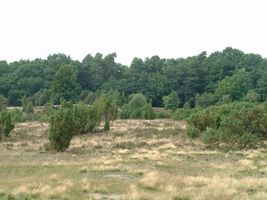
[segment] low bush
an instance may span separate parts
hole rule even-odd
[[[0,142],[1,142],[4,134],[3,133],[3,127],[1,123],[0,124]]]
[[[13,109],[9,111],[11,118],[13,122],[25,122],[26,120],[26,115],[24,115],[24,114],[21,110],[17,109]]]
[[[217,106],[212,106],[204,110],[194,113],[188,121],[189,125],[193,127],[200,130],[201,133],[199,134],[205,143],[212,147],[217,147],[222,146],[227,147],[233,149],[238,149],[249,148],[254,147],[261,143],[262,139],[267,137],[267,114],[265,110],[260,107],[250,103],[246,102],[240,102],[238,103],[234,103]],[[195,135],[193,130],[192,131],[190,127],[188,131],[191,135]]]
[[[188,120],[191,116],[193,113],[197,111],[197,109],[180,108],[179,108],[172,114],[171,118],[175,120]]]
[[[6,106],[7,108],[8,103],[8,99],[6,98],[2,95],[0,95],[0,112],[4,110],[5,110]]]
[[[13,130],[15,125],[12,122],[10,113],[9,113],[5,111],[4,111],[0,113],[0,121],[1,131],[2,135],[7,136],[5,137],[9,136],[10,132]]]
[[[166,109],[173,110],[173,111],[177,109],[179,107],[180,101],[180,100],[178,96],[177,92],[173,91],[167,96],[164,96],[163,99],[164,108]]]
[[[220,139],[223,133],[218,129],[211,128],[207,128],[203,133],[202,131],[202,138],[205,143],[210,145],[210,147],[218,147],[218,146],[220,143]]]
[[[120,118],[123,119],[154,119],[155,117],[155,113],[150,103],[147,103],[145,96],[140,93],[136,93],[138,94],[134,94],[129,97],[129,102],[126,104],[122,106],[120,113]]]
[[[117,108],[107,96],[100,98],[96,100],[92,106],[85,105],[84,103],[80,103],[75,105],[69,102],[64,102],[59,110],[55,111],[49,120],[50,124],[49,135],[48,137],[50,141],[50,146],[57,151],[63,151],[67,149],[73,136],[77,134],[84,134],[93,131],[100,123],[103,118],[105,120],[105,124],[104,129],[105,131],[109,130],[110,126],[110,121],[116,119],[117,115]]]
[[[110,122],[108,121],[106,121],[104,125],[104,131],[106,131],[110,130]]]
[[[167,119],[171,118],[172,114],[173,113],[168,110],[163,109],[165,108],[153,108],[155,113],[155,119]]]
[[[200,130],[201,131],[207,130],[206,129],[207,127],[216,128],[220,127],[219,126],[220,120],[220,116],[216,113],[218,112],[214,112],[207,109],[207,110],[196,112],[192,114],[189,120],[189,123]]]
[[[145,119],[154,119],[155,117],[155,113],[153,109],[151,104],[147,103],[141,108],[142,112],[142,118]]]
[[[91,128],[92,127],[88,126],[88,123],[91,119],[90,109],[87,105],[80,103],[79,104],[74,106],[73,109],[73,113],[75,120],[77,123],[77,133],[81,134],[85,134],[86,133],[95,127]]]
[[[199,129],[192,126],[189,126],[187,129],[187,135],[191,138],[195,138],[199,137],[201,131]]]
[[[51,147],[57,151],[62,151],[66,150],[69,146],[72,138],[75,134],[77,129],[77,125],[74,117],[72,109],[68,108],[61,108],[51,116],[50,121],[50,126],[48,138],[50,142]]]

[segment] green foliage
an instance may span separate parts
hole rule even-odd
[[[3,126],[0,122],[0,142],[1,142],[4,134],[3,131]]]
[[[191,109],[192,107],[190,102],[188,100],[186,103],[185,101],[183,108],[186,109]]]
[[[96,103],[90,107],[82,103],[79,103],[73,107],[73,113],[76,123],[76,133],[79,134],[84,134],[88,133],[92,131],[100,124],[103,114],[103,108],[101,104]]]
[[[90,113],[91,112],[89,107],[87,105],[80,103],[79,104],[74,106],[73,109],[73,115],[77,123],[77,127],[76,132],[80,134],[84,134],[91,130],[91,126],[89,129],[88,124],[88,123],[91,119],[89,118],[92,117]]]
[[[81,96],[78,98],[82,101],[84,101],[88,95],[89,93],[90,95],[90,91],[88,90],[82,90],[79,96]]]
[[[211,111],[207,109],[207,110],[196,112],[192,114],[189,120],[189,124],[190,124],[195,127],[201,131],[207,130],[206,129],[207,127],[216,128],[220,126],[220,116],[215,112]]]
[[[133,94],[129,97],[129,101],[128,104],[123,105],[121,109],[120,116],[120,118],[125,119],[154,119],[155,117],[155,113],[153,109],[151,104],[147,103],[147,101],[143,94],[137,93],[138,94]]]
[[[247,93],[252,87],[252,82],[249,73],[244,70],[239,70],[238,72],[231,77],[228,76],[218,83],[217,93],[219,96],[228,95],[234,100],[238,100],[245,96]]]
[[[191,117],[192,113],[196,112],[197,109],[190,109],[182,108],[178,108],[172,115],[172,119],[177,120],[186,120],[190,118]]]
[[[165,103],[162,101],[167,92],[176,91],[180,101],[180,106],[185,105],[184,108],[199,106],[204,108],[214,104],[214,95],[221,104],[226,102],[222,99],[228,94],[232,101],[240,100],[245,96],[246,101],[250,101],[247,95],[249,90],[255,90],[259,95],[259,102],[266,101],[267,91],[267,61],[260,56],[253,54],[246,54],[239,50],[228,47],[224,50],[220,52],[214,52],[208,56],[204,51],[198,55],[185,58],[180,58],[166,59],[155,56],[146,59],[134,58],[130,66],[127,67],[115,62],[116,54],[114,53],[104,56],[99,53],[93,56],[89,54],[84,58],[82,62],[76,61],[63,54],[54,54],[45,59],[24,60],[8,63],[5,61],[1,61],[0,68],[0,94],[8,98],[9,105],[14,106],[21,106],[23,96],[31,97],[34,106],[38,105],[41,106],[51,101],[58,105],[61,97],[68,101],[76,102],[83,101],[87,104],[92,105],[96,98],[98,98],[103,91],[107,94],[109,90],[118,91],[122,95],[118,98],[120,103],[116,103],[117,107],[125,104],[129,95],[138,93],[142,93],[147,99],[151,100],[151,104],[155,107],[160,107],[164,104],[174,111],[176,103],[165,99]],[[169,95],[171,96],[175,99],[177,95]],[[140,115],[139,111],[134,115]]]
[[[22,111],[18,109],[13,109],[9,111],[11,118],[12,121],[15,122],[24,122],[26,121],[26,117]]]
[[[171,118],[173,113],[168,110],[166,110],[163,108],[153,108],[155,113],[155,119],[165,119],[169,118],[167,119]]]
[[[228,104],[232,102],[232,99],[230,95],[223,95],[220,99],[217,104],[220,105],[224,104]]]
[[[28,113],[33,113],[34,110],[33,105],[33,104],[30,100],[29,103],[28,101],[25,107],[25,113],[30,114]]]
[[[260,95],[254,90],[249,90],[246,95],[247,96],[244,96],[243,100],[246,101],[250,102],[254,102],[255,103],[260,101]]]
[[[221,141],[221,137],[225,135],[224,134],[220,129],[208,128],[202,133],[202,138],[205,143],[209,145],[210,145],[211,148],[216,147],[220,147],[218,146]]]
[[[217,99],[215,95],[211,93],[205,93],[201,95],[199,94],[196,95],[195,100],[196,107],[199,107],[206,108],[210,106],[215,104],[217,101]]]
[[[98,102],[95,102],[91,108],[90,107],[89,117],[90,121],[89,119],[87,126],[88,131],[92,131],[95,130],[96,127],[99,126],[103,118],[103,113],[104,113],[102,105]]]
[[[10,113],[9,113],[5,111],[1,112],[0,113],[0,117],[1,131],[3,135],[7,137],[8,135],[9,137],[10,132],[14,129],[15,125],[13,124],[11,120],[11,116]]]
[[[107,121],[111,121],[116,119],[118,114],[118,106],[116,105],[117,101],[116,103],[116,98],[113,98],[116,96],[108,95],[103,95],[105,96],[101,96],[100,102],[101,101],[103,105],[104,115],[104,120]]]
[[[8,103],[8,99],[6,98],[2,95],[0,95],[0,113],[2,111],[7,107]]]
[[[191,138],[196,138],[200,136],[200,132],[201,132],[199,129],[192,126],[189,126],[187,129],[187,135]]]
[[[33,102],[32,98],[27,98],[25,95],[22,99],[22,106],[23,112],[28,113],[26,114],[33,113],[34,109],[33,106]]]
[[[200,130],[203,141],[212,147],[218,147],[221,145],[230,148],[236,148],[240,149],[253,147],[259,144],[267,135],[266,123],[267,117],[267,112],[262,108],[250,103],[246,103],[238,102],[239,103],[226,104],[219,106],[213,106],[201,111],[194,113],[188,121],[191,126]]]
[[[43,106],[43,110],[46,115],[51,116],[54,112],[56,109],[52,103],[47,103]]]
[[[142,112],[142,119],[154,119],[155,117],[155,113],[153,109],[151,104],[149,103],[147,103],[141,108]]]
[[[73,100],[75,100],[77,96],[79,93],[80,87],[78,83],[77,82],[77,72],[74,66],[70,65],[64,65],[59,68],[60,69],[56,72],[52,86],[52,90],[54,94],[56,102],[59,102],[60,98],[63,98],[68,101]]]
[[[147,101],[145,96],[143,94],[139,93],[135,94],[133,94],[129,96],[129,106],[134,109],[135,108],[140,108],[145,105]]]
[[[109,121],[106,121],[104,125],[104,131],[106,131],[110,130],[110,125]]]
[[[97,99],[93,105],[94,106],[98,109],[99,116],[103,117],[105,123],[104,128],[104,130],[109,130],[109,123],[117,118],[118,114],[118,108],[117,104],[119,103],[117,98],[117,94],[112,92],[110,92],[106,94],[103,94]]]
[[[73,108],[73,113],[75,120],[77,124],[77,133],[82,134],[88,133],[92,131],[99,125],[102,120],[104,120],[105,124],[104,125],[104,131],[109,130],[109,125],[110,121],[114,120],[117,118],[118,108],[115,104],[115,102],[112,95],[103,95],[94,101],[93,105],[89,106],[83,103],[76,104]],[[70,106],[63,106],[66,107],[71,108]]]
[[[61,108],[61,109],[54,113],[51,117],[49,123],[50,121],[50,126],[48,138],[50,142],[51,147],[57,151],[64,151],[69,147],[72,137],[76,134],[77,128],[77,124],[75,120],[75,118],[73,114],[73,110],[69,108]]]
[[[224,132],[225,136],[223,139],[233,146],[238,146],[239,148],[252,147],[256,145],[260,140],[261,142],[261,138],[266,136],[267,130],[263,128],[266,121],[266,113],[263,112],[260,108],[254,107],[248,107],[246,106],[235,110],[233,110],[231,114],[224,117],[221,123],[221,130]]]
[[[38,106],[42,106],[46,104],[48,101],[48,96],[45,94],[41,94],[38,99],[37,104]]]
[[[97,93],[93,92],[89,92],[89,93],[83,101],[85,104],[92,105],[95,101],[97,98]]]
[[[267,70],[265,67],[265,69],[262,73],[260,78],[257,83],[257,90],[260,95],[262,101],[263,101],[267,100]]]
[[[173,111],[177,109],[179,107],[180,101],[179,97],[178,96],[177,92],[173,91],[167,96],[164,96],[163,99],[164,108],[167,109],[173,110]]]

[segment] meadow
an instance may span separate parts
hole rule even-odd
[[[267,148],[227,152],[209,149],[198,139],[191,140],[186,134],[187,123],[183,121],[176,121],[167,119],[159,120],[116,120],[110,123],[110,132],[96,131],[90,134],[78,135],[72,139],[70,147],[64,152],[54,152],[49,149],[47,137],[49,127],[47,123],[37,121],[17,123],[11,134],[0,143],[0,199],[60,199],[64,200],[99,199],[130,199],[134,200],[138,199],[169,200],[205,200],[209,199],[224,200],[247,200],[252,199],[263,200],[267,199]]]

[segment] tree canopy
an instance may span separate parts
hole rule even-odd
[[[48,102],[59,103],[61,99],[69,100],[76,102],[86,99],[93,92],[102,91],[115,90],[127,97],[132,94],[142,93],[153,106],[163,106],[163,97],[168,95],[172,92],[177,93],[180,107],[187,106],[194,107],[198,105],[204,106],[230,100],[242,100],[252,96],[252,90],[257,97],[256,101],[265,101],[267,97],[267,60],[256,54],[247,54],[239,50],[229,47],[220,52],[215,52],[209,55],[203,52],[198,55],[185,58],[175,58],[167,59],[154,56],[144,59],[138,58],[134,58],[129,67],[116,62],[116,54],[112,53],[105,56],[99,53],[92,55],[88,54],[81,62],[73,59],[65,54],[57,54],[49,55],[46,59],[22,60],[9,63],[5,61],[0,61],[0,94],[8,100],[8,104],[12,106],[21,106],[23,97],[32,98],[34,105],[43,105]],[[205,101],[206,96],[209,100]]]

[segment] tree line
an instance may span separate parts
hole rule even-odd
[[[163,106],[164,101],[163,97],[172,93],[173,96],[177,95],[178,99],[177,106],[180,107],[188,106],[193,108],[198,105],[206,107],[219,103],[243,100],[261,102],[265,101],[267,97],[267,60],[256,54],[247,54],[239,50],[228,47],[222,51],[215,52],[209,55],[203,52],[196,56],[185,58],[166,59],[155,56],[146,59],[134,58],[129,67],[116,62],[116,54],[114,53],[104,56],[99,53],[93,56],[89,54],[81,61],[74,60],[69,56],[62,54],[57,54],[49,55],[46,59],[22,60],[9,63],[5,61],[0,61],[0,95],[7,99],[7,103],[11,106],[20,106],[26,101],[30,101],[34,105],[44,105],[47,103],[59,104],[62,100],[76,102],[90,98],[96,93],[100,91],[110,91],[111,89],[118,92],[123,96],[127,97],[132,94],[137,93],[141,93],[151,102],[154,107],[159,107]],[[169,101],[165,97],[165,102]]]

